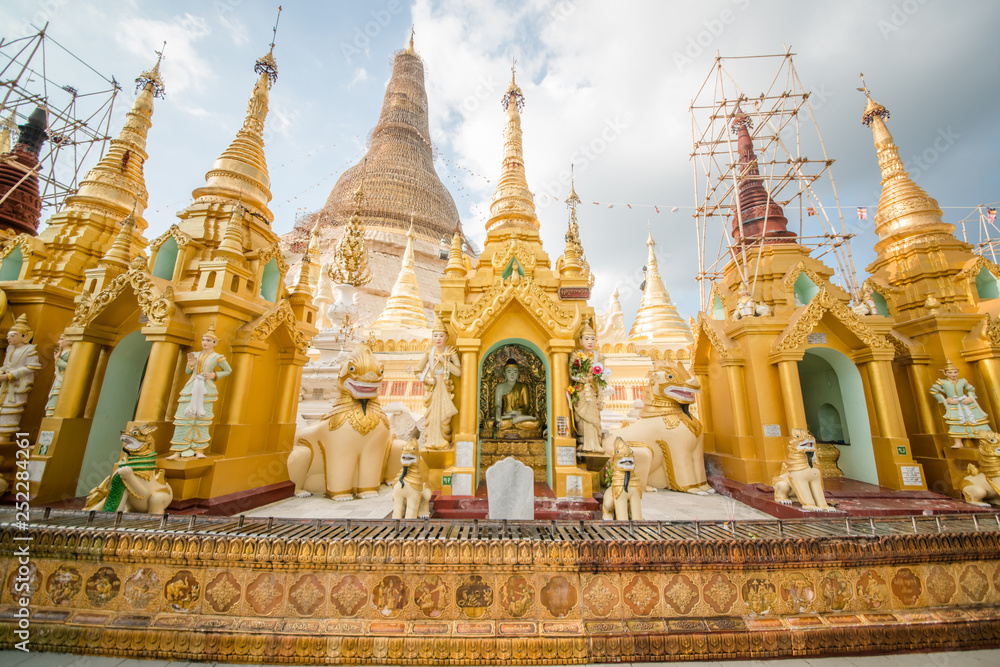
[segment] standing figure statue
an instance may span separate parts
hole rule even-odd
[[[942,371],[946,378],[936,380],[929,391],[945,408],[944,420],[949,429],[948,433],[954,440],[953,449],[963,448],[963,438],[976,438],[978,433],[990,430],[987,414],[981,409],[977,401],[974,387],[964,379],[959,379],[959,370],[950,360],[946,360],[946,365]]]
[[[741,284],[738,290],[738,295],[736,307],[732,313],[732,320],[738,320],[747,317],[753,317],[766,316],[770,314],[770,309],[768,305],[763,303],[757,304],[753,299],[749,289],[745,284]]]
[[[26,316],[21,314],[7,333],[8,345],[3,365],[0,369],[0,442],[12,442],[12,437],[18,428],[28,395],[32,389],[35,371],[41,368],[37,354],[36,346],[30,343],[33,333],[27,323]]]
[[[48,395],[45,411],[45,417],[52,417],[54,414],[54,410],[68,364],[72,344],[68,342],[64,334],[59,337],[58,342],[54,349],[55,366],[54,373],[54,379]]]
[[[607,376],[610,371],[604,368],[603,360],[595,348],[597,340],[596,333],[589,322],[585,322],[581,333],[579,347],[570,357],[569,365],[570,385],[570,399],[572,404],[579,451],[584,452],[603,453],[601,420],[602,392],[607,383]]]
[[[448,334],[442,320],[438,317],[435,322],[431,337],[432,345],[423,356],[416,370],[417,376],[423,383],[425,388],[424,400],[426,407],[424,418],[426,426],[424,448],[430,450],[441,450],[449,447],[451,434],[451,420],[458,412],[453,400],[454,392],[454,382],[452,378],[461,376],[461,369],[456,349],[446,345]]]
[[[185,372],[191,376],[181,391],[174,419],[175,428],[170,447],[172,454],[166,458],[171,461],[183,457],[205,458],[204,450],[208,448],[210,442],[209,427],[214,419],[213,406],[218,397],[217,380],[230,374],[232,370],[224,356],[214,351],[218,342],[214,322],[202,337],[202,353],[189,352]]]

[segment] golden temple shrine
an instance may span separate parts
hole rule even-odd
[[[729,248],[701,312],[686,325],[666,289],[650,227],[639,310],[628,328],[617,288],[600,316],[588,302],[595,280],[581,232],[575,181],[570,182],[565,246],[554,261],[541,243],[541,223],[526,176],[521,119],[525,98],[514,71],[503,95],[503,152],[480,252],[467,241],[454,202],[434,170],[423,67],[411,37],[395,55],[379,119],[363,160],[342,173],[322,210],[282,238],[276,232],[263,130],[278,71],[273,45],[255,64],[244,120],[166,233],[147,239],[146,140],[163,86],[159,63],[137,79],[139,94],[108,150],[37,236],[38,183],[24,177],[46,136],[45,113],[33,114],[17,139],[0,133],[0,185],[18,197],[0,212],[0,322],[8,338],[0,390],[0,491],[9,507],[0,507],[0,646],[147,658],[294,664],[576,664],[679,659],[760,659],[1000,646],[1000,323],[1000,268],[957,238],[938,205],[904,170],[882,106],[868,96],[862,119],[872,132],[883,186],[875,219],[877,257],[859,288],[845,287],[790,223],[760,168],[762,143],[739,103],[722,115],[735,142],[733,191],[723,212]],[[321,515],[274,518],[277,506],[320,508]],[[731,517],[692,517],[721,501]],[[338,509],[367,503],[363,520]]]

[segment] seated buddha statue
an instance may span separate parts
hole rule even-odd
[[[527,385],[519,381],[520,370],[516,362],[511,358],[504,366],[504,380],[497,385],[494,395],[494,412],[498,437],[541,437],[541,421],[533,415],[531,394]]]

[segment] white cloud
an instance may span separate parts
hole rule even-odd
[[[134,55],[143,55],[152,60],[154,49],[159,49],[163,42],[167,42],[161,71],[169,93],[181,93],[190,88],[201,89],[203,85],[214,77],[210,64],[197,52],[196,43],[211,34],[211,30],[205,18],[186,13],[166,21],[133,17],[122,18],[116,31],[116,39],[121,46]]]
[[[356,69],[353,79],[352,79],[347,88],[353,88],[356,84],[361,83],[368,81],[370,77],[369,77],[368,73],[364,67],[360,67]]]

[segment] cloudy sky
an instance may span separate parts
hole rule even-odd
[[[455,199],[467,233],[481,244],[490,195],[499,172],[503,115],[500,103],[514,57],[526,102],[523,120],[527,177],[536,197],[545,245],[553,258],[562,252],[569,164],[575,164],[582,238],[597,279],[592,304],[602,311],[612,290],[620,289],[627,319],[637,309],[647,223],[657,240],[661,273],[683,316],[698,311],[696,232],[692,215],[697,204],[689,107],[712,70],[716,52],[724,57],[791,53],[833,164],[832,168],[859,275],[873,258],[874,232],[856,220],[856,206],[868,206],[873,218],[880,180],[869,131],[859,123],[865,99],[856,89],[862,71],[873,96],[891,110],[890,126],[910,173],[944,208],[946,221],[956,223],[973,213],[976,205],[1000,200],[1000,131],[996,123],[999,94],[995,31],[1000,22],[1000,3],[986,1],[900,0],[811,3],[756,0],[723,0],[696,3],[580,0],[311,2],[284,0],[275,52],[279,67],[266,134],[276,232],[289,231],[298,213],[319,209],[340,173],[363,155],[366,136],[377,120],[393,57],[415,24],[417,51],[424,59],[437,171]],[[134,95],[132,79],[155,61],[154,50],[167,40],[163,71],[168,96],[157,101],[146,164],[151,239],[168,227],[240,125],[254,80],[253,61],[267,50],[277,4],[254,0],[174,1],[9,0],[0,5],[0,34],[8,43],[49,21],[49,34],[101,74],[124,83],[112,125],[115,134]],[[99,77],[52,47],[47,52],[51,104],[64,104],[57,87],[68,84],[86,93],[108,87]],[[780,59],[727,61],[731,82],[752,97],[766,89],[779,71]],[[813,124],[803,121],[801,136],[808,157],[820,157]],[[831,219],[837,217],[829,181],[814,186]],[[967,223],[971,241],[979,241],[978,216]],[[719,234],[715,228],[708,261],[716,259]],[[799,225],[798,205],[786,214],[795,230]],[[79,100],[80,114],[100,97]],[[822,231],[807,217],[806,234]]]

